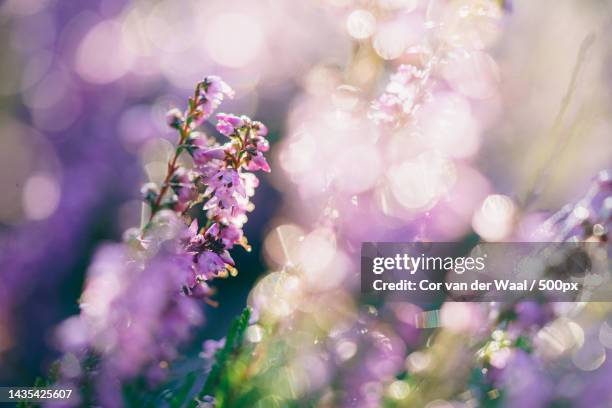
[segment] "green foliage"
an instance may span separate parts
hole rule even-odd
[[[524,336],[520,336],[516,339],[515,343],[515,347],[519,348],[528,353],[532,353],[533,349],[532,345],[528,338]]]
[[[217,351],[215,355],[215,361],[204,385],[198,395],[199,399],[212,395],[216,398],[218,407],[222,407],[228,399],[231,391],[232,375],[241,364],[239,358],[233,360],[232,357],[237,357],[241,348],[246,330],[248,326],[251,310],[247,307],[238,318],[235,319],[231,326],[227,335],[224,347]],[[193,406],[197,406],[196,402]]]

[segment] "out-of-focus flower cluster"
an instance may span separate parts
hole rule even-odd
[[[323,0],[310,10],[310,2],[184,1],[179,8],[172,0],[102,0],[79,10],[64,2],[7,0],[0,14],[16,16],[9,40],[20,61],[6,69],[24,71],[20,81],[4,81],[0,94],[23,93],[23,109],[33,129],[6,121],[6,163],[18,163],[20,171],[8,172],[1,220],[47,221],[43,233],[27,224],[23,234],[7,236],[0,301],[0,326],[13,315],[6,306],[21,300],[51,256],[58,259],[60,270],[77,254],[75,242],[90,232],[89,218],[102,219],[91,208],[119,189],[116,179],[127,159],[113,152],[141,153],[152,181],[141,190],[149,208],[142,227],[125,233],[125,243],[100,247],[89,270],[79,315],[63,323],[58,335],[67,353],[60,362],[63,381],[78,385],[94,372],[99,405],[119,406],[121,381],[144,371],[150,380],[162,378],[177,346],[203,318],[198,298],[211,302],[210,278],[237,273],[230,251],[236,245],[249,248],[243,230],[257,178],[250,171],[267,170],[265,126],[246,117],[218,114],[216,130],[230,141],[220,144],[197,129],[232,92],[224,82],[210,77],[198,86],[187,110],[170,110],[167,123],[181,134],[169,160],[148,160],[150,138],[160,132],[151,119],[175,90],[159,89],[159,78],[171,87],[186,88],[209,67],[224,68],[246,96],[241,103],[249,113],[265,105],[269,115],[280,115],[305,67],[315,60],[332,62],[313,66],[303,77],[303,92],[289,108],[288,135],[276,158],[293,184],[272,178],[285,192],[286,213],[276,219],[263,244],[265,258],[273,270],[256,285],[248,299],[261,319],[246,329],[245,338],[252,347],[234,367],[231,396],[249,406],[306,405],[319,398],[319,406],[422,406],[426,408],[488,406],[596,406],[610,399],[612,329],[609,306],[601,304],[550,304],[536,299],[509,305],[446,302],[437,309],[405,302],[387,302],[376,307],[363,305],[358,295],[356,253],[364,240],[457,239],[473,233],[488,241],[521,240],[594,241],[609,249],[610,203],[609,176],[602,175],[587,197],[547,219],[542,212],[528,213],[516,197],[494,192],[488,180],[497,177],[486,163],[507,161],[512,170],[523,167],[487,151],[476,161],[485,141],[496,135],[490,124],[500,115],[498,62],[506,70],[509,56],[522,66],[554,54],[555,45],[546,41],[547,52],[525,55],[507,50],[526,40],[523,33],[491,53],[506,16],[509,0]],[[518,105],[541,116],[541,105],[559,105],[555,92],[566,65],[554,70],[537,69],[558,80],[529,87],[543,96],[504,106],[504,117],[511,118]],[[515,29],[524,30],[533,10],[551,14],[547,4],[523,2]],[[571,18],[572,25],[549,36],[568,39],[593,20]],[[202,357],[211,360],[223,341],[206,341]],[[533,137],[531,123],[519,132],[511,125],[512,141]],[[354,42],[347,41],[330,28],[329,13]],[[350,52],[348,65],[339,69],[336,57]],[[100,360],[90,368],[83,347]],[[554,15],[569,14],[567,4],[557,4]],[[0,330],[0,352],[6,348],[6,330]],[[215,406],[215,398],[206,396],[200,406]],[[30,156],[47,158],[25,167]],[[531,24],[541,36],[547,25]],[[496,149],[505,149],[507,141],[497,140]],[[87,139],[81,137],[85,128],[94,130]],[[159,97],[151,106],[141,100]],[[556,41],[572,51],[571,42]],[[315,23],[318,30],[302,30]]]
[[[606,170],[599,173],[586,194],[582,199],[574,203],[568,204],[555,214],[547,219],[540,227],[535,235],[547,235],[552,242],[562,241],[585,241],[608,242],[610,229],[612,222],[612,170]]]
[[[167,106],[179,103],[179,95],[191,91],[204,72],[217,71],[238,90],[238,97],[231,102],[231,110],[266,118],[266,123],[280,124],[285,105],[295,92],[294,78],[300,77],[302,68],[317,60],[330,57],[350,44],[332,28],[329,20],[314,3],[283,0],[272,3],[255,3],[244,0],[184,0],[178,8],[175,0],[97,0],[75,4],[47,0],[33,1],[10,0],[0,3],[0,18],[6,28],[0,32],[2,68],[0,131],[3,143],[1,159],[3,192],[0,202],[2,277],[0,285],[0,377],[8,382],[27,381],[27,375],[42,369],[40,361],[51,352],[45,336],[27,335],[33,325],[46,332],[64,316],[78,289],[78,279],[71,279],[84,271],[84,256],[99,239],[117,239],[123,230],[132,225],[139,207],[134,188],[140,181],[143,169],[134,162],[140,159],[151,180],[159,181],[156,176],[165,172],[166,159],[158,160],[149,154],[171,137],[162,120]],[[40,297],[40,293],[56,293],[59,287],[70,292],[63,296]],[[318,25],[305,36],[304,26]],[[256,217],[266,218],[265,211]],[[30,362],[22,369],[24,359]]]
[[[276,376],[267,364],[254,364],[255,383],[280,401],[320,396],[322,406],[424,406],[428,407],[479,406],[541,407],[569,401],[581,404],[593,387],[575,375],[602,368],[594,377],[599,386],[609,374],[604,349],[610,345],[610,322],[589,322],[593,316],[610,315],[610,308],[529,300],[507,305],[445,302],[436,310],[406,302],[387,302],[378,308],[362,305],[355,297],[358,265],[350,261],[360,241],[431,240],[457,239],[475,231],[485,241],[525,240],[594,241],[608,247],[607,234],[610,221],[609,175],[603,172],[586,198],[547,219],[540,213],[525,213],[515,198],[492,192],[488,181],[471,161],[479,151],[485,133],[500,111],[498,67],[486,48],[494,43],[503,22],[504,2],[459,0],[451,1],[354,3],[336,2],[346,6],[346,29],[356,41],[352,62],[343,72],[328,64],[314,67],[304,81],[304,96],[295,103],[289,118],[289,133],[277,158],[303,201],[296,202],[293,223],[279,218],[279,227],[270,232],[264,244],[266,259],[278,270],[265,276],[251,292],[250,303],[262,316],[246,338],[256,345],[256,355],[268,353],[270,365],[278,362],[279,337],[287,351]],[[385,54],[385,28],[396,12],[398,21],[410,18],[420,30],[416,40],[396,33],[388,37],[402,40],[402,50]],[[377,58],[393,60],[399,64],[379,97],[369,96],[380,70]],[[308,231],[297,224],[311,225],[314,219],[316,226]],[[554,388],[562,370],[564,383]]]
[[[496,1],[463,0],[457,1],[399,2],[378,2],[347,12],[347,31],[357,39],[352,63],[345,71],[357,70],[356,79],[325,65],[314,67],[305,80],[305,95],[292,109],[289,122],[289,133],[279,154],[280,163],[309,205],[304,210],[304,219],[316,218],[327,209],[335,224],[356,241],[384,237],[393,223],[410,221],[412,234],[426,235],[431,239],[455,239],[469,231],[474,223],[486,233],[475,213],[486,202],[491,190],[488,180],[471,162],[481,147],[485,133],[500,111],[498,66],[486,49],[494,43],[503,23],[503,10]],[[396,69],[378,97],[376,81],[382,73],[380,58],[390,60]],[[401,52],[388,55],[379,51],[381,44],[393,45],[393,40],[402,43]],[[370,20],[376,21],[370,37],[355,36],[352,28],[368,26]],[[398,21],[393,27],[409,27],[417,33],[411,36],[402,31],[385,28],[393,18]],[[486,239],[500,240],[506,237],[489,234]],[[493,211],[504,204],[493,202]],[[427,223],[427,231],[421,231],[420,225]],[[512,207],[506,216],[512,218]],[[374,55],[369,51],[373,47],[377,51]]]
[[[488,180],[469,162],[480,148],[483,133],[497,114],[499,102],[497,92],[499,78],[496,63],[484,49],[495,41],[503,16],[499,3],[488,1],[467,1],[395,2],[373,2],[347,11],[346,29],[357,40],[351,63],[343,72],[330,65],[315,66],[304,80],[304,96],[295,103],[289,117],[289,131],[277,158],[303,201],[295,203],[295,224],[283,221],[267,237],[263,247],[269,263],[282,269],[263,278],[251,293],[250,302],[261,315],[261,327],[277,323],[294,352],[288,351],[286,367],[295,379],[286,387],[304,395],[321,394],[324,405],[378,407],[384,402],[387,382],[402,375],[409,350],[418,350],[423,341],[423,328],[437,327],[440,311],[428,314],[420,306],[404,303],[377,308],[361,307],[355,298],[358,264],[352,261],[361,241],[372,241],[456,239],[478,224],[477,211],[484,206],[495,222],[514,223],[513,203],[505,212],[506,196],[491,195]],[[442,308],[444,324],[473,333],[483,329],[488,312],[477,305],[449,305]],[[375,82],[382,73],[380,59],[394,61],[396,70],[379,96]],[[401,396],[407,395],[413,386],[400,380],[391,388]],[[421,369],[428,364],[425,353],[415,354],[411,361]],[[307,330],[282,330],[289,321]],[[501,236],[485,239],[500,240],[512,233],[510,225]],[[296,224],[311,224],[314,220],[316,226],[307,232]],[[283,396],[284,390],[270,388],[268,392]],[[399,27],[419,33],[412,37]],[[339,381],[339,390],[327,385]],[[266,341],[255,335],[255,343]]]
[[[494,400],[503,392],[505,406],[526,406],[539,407],[562,402],[574,406],[602,406],[601,401],[608,401],[612,395],[600,387],[612,373],[606,349],[611,347],[612,330],[610,324],[612,312],[606,304],[582,302],[570,303],[548,303],[545,299],[539,300],[532,299],[520,301],[512,305],[492,304],[489,308],[490,326],[487,331],[489,338],[484,340],[476,354],[477,362],[476,367],[482,368],[483,384],[488,384],[490,394],[488,398]],[[612,222],[612,187],[609,170],[600,172],[583,198],[567,205],[540,224],[533,235],[537,239],[546,239],[550,242],[587,242],[598,243],[594,250],[603,252],[588,253],[592,257],[604,257],[607,263],[610,255],[609,232]],[[604,316],[603,321],[593,320],[596,315]],[[471,389],[471,396],[483,399],[484,395],[477,396]],[[561,373],[556,371],[560,364],[564,367]]]
[[[179,141],[167,167],[167,173],[161,185],[149,183],[143,187],[143,195],[150,214],[144,226],[126,231],[124,243],[108,245],[99,250],[89,270],[81,301],[81,314],[67,320],[59,327],[58,336],[62,348],[69,353],[62,361],[61,372],[63,381],[81,381],[87,376],[75,355],[81,359],[89,353],[100,359],[97,396],[107,406],[117,406],[121,393],[121,380],[133,378],[144,370],[151,381],[162,379],[170,361],[175,357],[177,345],[187,339],[191,329],[203,321],[200,298],[210,302],[211,289],[208,284],[212,278],[237,274],[234,262],[229,252],[237,244],[249,249],[242,228],[253,206],[249,199],[254,193],[259,180],[249,171],[270,170],[263,153],[268,150],[266,126],[245,116],[218,114],[216,129],[230,140],[222,145],[196,130],[218,107],[225,97],[233,97],[232,89],[218,77],[208,77],[198,84],[185,113],[173,108],[168,114],[168,124],[179,132]],[[192,158],[193,167],[189,169],[178,162],[183,151]],[[199,228],[196,216],[205,210],[206,222]]]
[[[143,258],[140,249],[128,244],[108,244],[99,248],[88,271],[86,285],[80,300],[81,314],[62,322],[57,331],[58,338],[65,353],[60,363],[61,382],[78,388],[95,375],[96,399],[105,406],[117,406],[120,399],[122,381],[133,378],[144,371],[148,380],[154,383],[165,377],[169,361],[175,359],[177,345],[188,339],[192,328],[203,322],[202,308],[197,299],[179,294],[179,289],[188,277],[189,259],[184,259],[182,264],[170,248],[162,248],[151,258]],[[100,360],[93,371],[85,365],[90,352]],[[166,241],[163,246],[169,246],[170,242]]]
[[[266,253],[272,263],[285,263],[283,270],[268,274],[251,293],[250,302],[260,313],[260,321],[249,329],[247,340],[256,345],[256,353],[268,353],[271,365],[279,356],[268,349],[282,338],[287,348],[280,366],[270,371],[282,373],[290,372],[289,380],[281,381],[280,374],[273,386],[254,380],[265,392],[287,400],[321,395],[320,403],[331,406],[388,407],[415,406],[469,406],[544,407],[559,403],[574,406],[600,406],[611,397],[605,385],[612,374],[609,353],[612,346],[612,311],[606,303],[570,302],[556,303],[544,298],[521,299],[513,303],[465,303],[445,302],[439,309],[426,311],[424,307],[401,301],[389,301],[376,307],[360,305],[340,282],[350,267],[340,257],[331,230],[321,228],[309,234],[296,225],[285,224],[271,234],[266,243]],[[610,253],[609,232],[612,221],[612,194],[609,170],[599,174],[585,196],[539,222],[532,239],[545,239],[554,246],[556,242],[583,242],[598,243],[593,248]],[[334,273],[326,272],[316,272],[326,263],[333,266]],[[523,223],[517,221],[511,234],[517,234]],[[319,260],[309,257],[313,250],[320,255]],[[273,374],[260,368],[262,377]],[[601,256],[594,251],[590,256]]]
[[[283,270],[267,275],[251,293],[251,305],[261,313],[263,325],[267,321],[302,321],[305,327],[316,326],[319,335],[282,331],[301,352],[295,360],[309,359],[312,369],[298,369],[300,362],[289,362],[299,383],[290,385],[306,394],[311,391],[322,392],[330,406],[381,406],[386,381],[401,374],[408,349],[417,349],[422,341],[422,329],[436,326],[439,322],[417,305],[405,304],[363,310],[352,295],[356,290],[358,264],[351,261],[362,241],[425,240],[456,239],[476,228],[478,232],[495,229],[490,223],[508,224],[502,235],[482,234],[485,239],[501,240],[513,233],[514,205],[508,197],[490,194],[489,182],[470,161],[480,149],[483,133],[497,115],[499,106],[497,65],[485,49],[494,42],[503,20],[501,5],[491,1],[467,1],[391,2],[384,7],[374,2],[348,12],[346,29],[357,40],[350,66],[341,72],[332,66],[320,65],[311,70],[304,83],[304,96],[296,102],[289,116],[289,131],[277,158],[303,200],[295,204],[295,224],[284,221],[267,236],[264,248],[269,263]],[[473,332],[480,329],[488,313],[478,306],[466,305],[444,307],[444,322]],[[380,59],[394,61],[396,71],[377,97],[376,81],[382,72]],[[342,380],[342,392],[337,393],[318,379],[335,377]],[[419,32],[414,36],[386,27],[392,19],[413,24],[395,25]],[[308,232],[297,225],[313,223],[317,225]],[[414,355],[415,365],[424,366],[426,361]],[[400,394],[407,392],[403,383],[395,385]],[[478,217],[482,206],[487,217]],[[401,43],[399,53],[391,48]]]

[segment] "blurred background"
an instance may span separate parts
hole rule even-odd
[[[426,132],[447,135],[436,146],[447,153],[443,158],[427,156],[408,162],[423,147],[409,138],[394,138],[382,147],[373,147],[385,131],[363,122],[365,108],[383,89],[398,65],[420,58],[428,24],[438,10],[422,0],[217,1],[185,0],[95,0],[84,2],[53,0],[4,0],[0,8],[0,384],[30,385],[56,357],[51,328],[78,310],[77,302],[94,248],[104,241],[120,241],[123,230],[140,224],[140,184],[161,178],[169,147],[177,135],[165,126],[165,111],[173,106],[183,107],[196,82],[210,74],[220,75],[236,90],[236,98],[224,104],[220,110],[248,115],[266,123],[271,132],[273,173],[263,178],[246,231],[255,251],[235,254],[241,272],[236,278],[218,283],[221,306],[207,310],[207,324],[196,334],[197,338],[220,338],[243,305],[258,276],[290,261],[278,238],[279,225],[286,239],[307,236],[305,254],[323,253],[333,239],[326,228],[308,230],[323,217],[334,220],[334,229],[343,231],[345,254],[329,255],[338,274],[325,284],[336,286],[348,275],[350,250],[366,239],[406,239],[425,234],[434,239],[458,239],[474,229],[483,237],[501,241],[511,235],[500,233],[511,214],[556,209],[583,193],[596,171],[612,166],[612,92],[611,4],[608,0],[480,1],[493,11],[476,21],[476,29],[465,36],[481,41],[469,58],[456,55],[453,63],[443,62],[442,75],[461,99],[448,95],[447,105],[422,109]],[[473,216],[484,202],[493,203],[498,217],[494,226]],[[413,175],[423,171],[436,186],[435,192],[419,190]],[[303,255],[302,261],[319,283],[325,268]],[[433,171],[420,164],[440,163]]]

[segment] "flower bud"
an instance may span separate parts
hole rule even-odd
[[[191,296],[197,298],[204,298],[208,297],[213,294],[213,290],[206,283],[202,281],[203,282],[199,282],[194,286],[190,288],[189,296]]]
[[[178,109],[176,108],[172,108],[167,112],[166,117],[166,121],[168,125],[169,126],[175,129],[179,129],[182,125],[184,121],[183,113]]]
[[[238,129],[245,125],[245,119],[234,115],[221,113],[217,115],[218,122],[216,126],[217,130],[222,134],[226,136],[230,136]]]
[[[254,130],[255,130],[257,135],[262,137],[267,135],[268,131],[267,127],[261,122],[259,121],[254,121],[252,125]]]
[[[225,147],[216,147],[209,149],[203,148],[195,149],[192,154],[193,159],[195,164],[200,165],[205,164],[214,159],[221,160],[225,158]]]
[[[122,238],[123,242],[130,244],[134,242],[135,241],[139,241],[142,231],[138,228],[133,227],[128,229],[123,233]]]
[[[159,187],[157,184],[150,182],[143,185],[141,189],[141,195],[143,200],[147,203],[152,206],[156,201],[160,192]]]

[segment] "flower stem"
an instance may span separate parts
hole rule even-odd
[[[155,201],[151,207],[151,212],[148,223],[150,223],[160,208],[161,203],[170,186],[170,182],[177,168],[177,162],[182,150],[181,146],[186,142],[191,130],[191,124],[196,118],[199,113],[197,109],[199,104],[201,83],[195,87],[194,96],[190,99],[188,112],[184,121],[179,130],[180,136],[179,141],[172,157],[168,163],[167,168],[166,175],[163,182],[162,182],[160,191]]]

